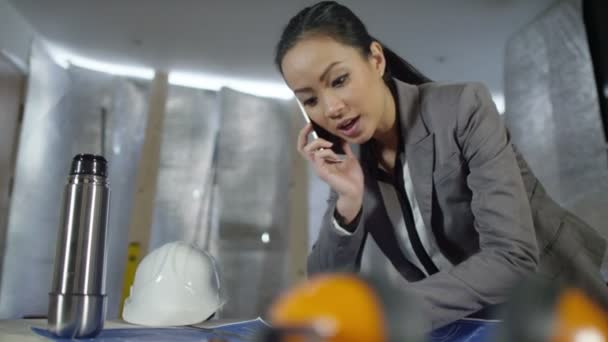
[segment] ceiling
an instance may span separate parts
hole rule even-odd
[[[13,5],[45,39],[76,54],[112,63],[147,67],[164,70],[194,72],[259,81],[282,82],[273,65],[274,47],[282,29],[292,15],[312,1],[296,1],[274,0],[245,1],[227,0],[222,1],[186,0],[167,1],[145,0],[110,0],[98,1],[64,0],[43,1],[35,0],[9,0]],[[411,62],[433,79],[456,81],[473,80],[485,82],[495,94],[502,94],[503,49],[508,38],[551,5],[555,0],[394,0],[387,1],[347,0],[342,2],[363,19],[371,33]]]

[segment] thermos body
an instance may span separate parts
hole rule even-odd
[[[105,285],[106,257],[105,249],[109,208],[110,191],[106,176],[106,163],[103,157],[88,155],[79,155],[75,157],[64,193],[64,201],[59,229],[53,278],[49,295],[48,327],[51,332],[60,337],[75,338],[82,338],[95,336],[101,331],[105,317],[106,301]]]

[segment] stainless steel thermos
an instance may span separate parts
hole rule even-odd
[[[89,154],[79,154],[73,158],[70,172],[64,194],[64,199],[56,249],[56,255],[48,309],[48,330],[61,338],[84,338],[96,336],[103,327],[106,305],[105,283],[106,257],[105,251],[110,192],[107,176],[107,162],[103,157]]]

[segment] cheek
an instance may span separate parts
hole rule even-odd
[[[383,109],[383,103],[382,98],[378,96],[370,89],[366,96],[362,96],[359,101],[359,108],[362,120],[363,135],[368,139],[372,137],[375,132],[382,115]]]
[[[316,108],[314,110],[308,109],[308,114],[311,120],[325,129],[328,130],[329,124],[328,118],[324,115],[320,109]]]
[[[355,107],[356,106],[359,111],[364,111],[368,114],[375,109],[377,100],[378,90],[378,86],[370,77],[366,74],[360,76],[357,80],[353,82],[350,93],[351,97],[350,99]]]
[[[344,90],[342,98],[344,102],[348,106],[350,114],[362,114],[367,112],[369,108],[368,97],[366,89],[363,86],[353,85]]]

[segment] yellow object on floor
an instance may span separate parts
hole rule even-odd
[[[122,313],[125,300],[129,297],[130,288],[133,283],[135,276],[136,271],[140,258],[141,247],[140,243],[133,242],[128,245],[127,260],[125,266],[125,271],[123,281],[123,286],[119,312]]]

